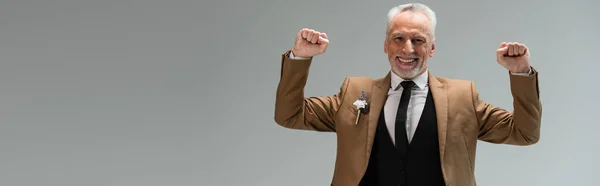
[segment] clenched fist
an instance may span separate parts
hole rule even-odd
[[[530,67],[529,56],[529,52],[528,48],[524,45],[516,42],[511,42],[507,43],[503,41],[500,46],[497,50],[497,59],[498,63],[507,69],[511,72],[516,73],[525,73],[529,71]]]
[[[328,45],[329,41],[326,34],[310,29],[305,28],[300,30],[296,37],[296,40],[292,52],[294,56],[308,58],[321,54],[325,52]]]

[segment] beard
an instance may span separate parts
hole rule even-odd
[[[412,69],[408,70],[403,69],[401,70],[396,67],[393,67],[392,71],[397,75],[402,78],[408,80],[412,79],[420,75],[421,69],[422,71],[422,66],[420,65]]]
[[[422,72],[424,64],[421,58],[410,57],[414,60],[409,62],[404,62],[400,59],[398,57],[394,57],[394,59],[392,59],[392,70],[395,74],[404,79],[412,79],[419,75]]]

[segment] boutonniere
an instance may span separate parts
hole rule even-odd
[[[352,104],[356,107],[358,114],[357,112],[357,117],[355,125],[357,125],[361,115],[361,113],[367,113],[369,109],[369,106],[367,102],[366,101],[366,95],[364,89],[362,89],[362,92],[358,99]]]

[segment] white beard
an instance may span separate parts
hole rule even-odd
[[[392,70],[395,74],[404,79],[412,79],[419,75],[422,69],[422,64],[417,64],[419,65],[407,72],[405,70],[404,73],[401,73],[404,71],[399,70],[395,65],[393,65]]]

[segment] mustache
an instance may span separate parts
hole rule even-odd
[[[415,54],[411,54],[409,55],[394,55],[395,59],[396,57],[405,58],[420,58]]]
[[[407,55],[405,54],[395,54],[394,57],[409,58],[419,58],[418,55],[414,54],[416,53],[412,53]]]

